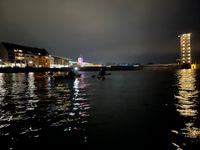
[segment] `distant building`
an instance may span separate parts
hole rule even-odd
[[[70,59],[68,58],[61,57],[57,56],[50,56],[50,65],[51,63],[50,67],[53,68],[63,68],[71,66],[70,65],[70,62],[69,64]]]
[[[84,62],[83,61],[83,57],[81,56],[79,57],[78,58],[78,65],[82,66]]]
[[[182,34],[178,37],[180,37],[180,64],[185,65],[191,65],[192,61],[191,50],[191,33],[186,33]]]
[[[0,58],[2,62],[3,62],[5,67],[31,67],[38,68],[42,67],[49,68],[50,66],[50,60],[49,53],[44,49],[30,47],[18,45],[16,44],[2,42],[1,44],[0,51]]]
[[[75,60],[70,60],[69,62],[69,66],[72,67],[74,67],[79,66],[77,61]]]
[[[80,67],[102,67],[102,64],[88,63],[90,62],[84,62],[84,60],[82,56],[81,56],[79,57],[78,58],[77,65]]]

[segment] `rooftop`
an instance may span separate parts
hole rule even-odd
[[[23,50],[23,53],[30,54],[45,56],[50,54],[46,51],[48,50],[37,48],[25,46],[20,45],[11,43],[2,42],[1,44],[9,51],[14,52],[15,49],[22,50]]]

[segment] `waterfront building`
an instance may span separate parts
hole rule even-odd
[[[70,59],[69,64],[71,67],[75,67],[79,66],[77,61],[73,60],[71,60]]]
[[[191,48],[191,33],[186,33],[182,34],[178,37],[180,37],[180,64],[183,65],[191,65],[192,63]]]
[[[77,62],[79,66],[82,66],[84,62],[83,61],[83,57],[81,55],[79,58],[78,56],[78,61]]]
[[[102,67],[103,65],[102,64],[98,64],[86,62],[85,63],[82,56],[81,56],[79,57],[78,58],[77,65],[80,67]]]
[[[5,67],[18,67],[22,68],[27,67],[42,68],[40,67],[49,68],[50,66],[50,57],[48,52],[44,49],[29,47],[15,44],[2,42],[1,44],[0,51],[0,56],[1,60],[4,64]]]
[[[50,67],[53,68],[63,68],[70,67],[70,59],[68,58],[57,56],[50,56],[50,65],[51,63]]]

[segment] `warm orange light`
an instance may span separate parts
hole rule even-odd
[[[177,83],[179,88],[178,95],[175,96],[178,101],[176,105],[177,109],[176,109],[182,117],[189,118],[191,118],[184,122],[184,127],[178,131],[176,131],[172,130],[173,133],[177,134],[181,134],[186,137],[193,138],[200,138],[200,128],[197,128],[194,124],[195,120],[199,118],[195,116],[199,115],[198,114],[198,110],[196,106],[196,105],[198,102],[198,94],[199,92],[197,88],[196,87],[196,73],[194,70],[190,69],[185,69],[187,70],[179,70],[177,74],[178,79],[178,83]],[[192,64],[192,67],[196,65],[194,64]]]
[[[191,61],[191,56],[190,52],[191,54],[190,39],[191,33],[188,33],[180,35],[180,40],[181,52],[182,50],[181,55],[181,60],[183,61],[180,61],[184,64],[185,63],[189,63],[190,65]],[[189,60],[190,61],[185,61],[185,60]]]

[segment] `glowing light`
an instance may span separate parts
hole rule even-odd
[[[193,69],[197,69],[197,64],[192,64],[191,67]]]
[[[4,79],[4,74],[2,73],[0,73],[0,90],[1,94],[0,101],[3,100],[6,93],[6,91],[4,87],[5,80]]]
[[[83,59],[84,58],[80,57],[78,59],[78,64],[81,64],[79,65],[83,64]]]
[[[182,117],[188,118],[186,122],[185,120],[184,126],[186,127],[181,128],[180,131],[177,131],[176,134],[179,134],[185,136],[183,137],[192,138],[200,138],[200,128],[197,128],[194,123],[196,121],[198,113],[198,106],[197,108],[198,100],[198,95],[199,91],[197,90],[196,83],[196,73],[195,71],[190,69],[191,70],[182,70],[178,71],[177,75],[178,77],[178,83],[179,91],[177,96],[174,97],[178,100],[178,103],[176,105],[177,109],[176,109]]]
[[[177,148],[176,150],[184,150],[181,148],[180,147],[178,144],[175,143],[173,143],[171,144]]]
[[[77,97],[80,91],[79,90],[79,85],[80,81],[77,79],[75,79],[73,89],[74,87],[75,92],[74,93],[74,99],[76,100]]]
[[[77,71],[80,69],[78,67],[74,67],[74,70]]]
[[[190,39],[191,33],[186,33],[188,34],[184,34],[180,35],[181,38],[180,39],[181,53],[181,60],[182,64],[188,63],[190,64],[191,62],[191,56],[190,52],[191,54]],[[190,61],[183,61],[185,60],[190,60]],[[184,54],[186,53],[187,55]],[[187,38],[184,38],[185,37]]]

